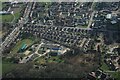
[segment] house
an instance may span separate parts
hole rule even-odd
[[[111,19],[112,18],[112,14],[107,14],[106,17],[107,19]]]

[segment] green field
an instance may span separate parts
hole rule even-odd
[[[109,68],[105,62],[104,64],[104,55],[102,54],[101,58],[101,62],[102,66],[99,68],[102,69],[104,71],[109,71]]]
[[[0,75],[2,75],[2,60],[0,60]],[[0,59],[1,59],[1,58],[0,57]]]
[[[109,71],[109,67],[103,62],[101,67],[100,68],[104,71]]]
[[[4,4],[0,2],[0,9],[4,9],[2,8],[6,7],[6,4]]]
[[[35,61],[39,64],[45,64],[46,63],[44,57],[41,57],[39,58]]]
[[[17,51],[21,48],[22,44],[27,44],[27,46],[29,46],[34,42],[30,39],[24,39],[20,41],[13,47],[13,50],[12,48],[11,53],[17,53]]]
[[[8,60],[3,60],[2,63],[2,73],[4,74],[9,72],[18,66],[21,66],[19,64],[15,64],[11,62]],[[16,52],[21,48],[22,44],[27,44],[27,46],[29,46],[34,42],[30,39],[24,39],[22,40],[17,42],[15,46],[12,48],[11,53],[12,54],[18,53]]]
[[[87,28],[89,26],[78,26],[80,25],[76,26],[76,27],[83,28]]]
[[[6,15],[0,15],[0,20],[2,20],[2,22],[11,22],[14,18],[14,16],[10,14]],[[5,7],[6,5],[7,4],[2,4],[2,2],[0,6],[1,8],[1,9]]]
[[[60,57],[56,56],[55,57],[51,57],[46,60],[45,61],[45,57],[41,57],[34,61],[37,62],[39,64],[54,63],[60,63],[65,61],[58,58]]]
[[[2,61],[2,74],[4,74],[10,71],[16,67],[17,65],[18,64],[14,64],[9,62]]]
[[[0,15],[0,17],[3,23],[4,22],[12,22],[14,18],[14,16],[10,14],[6,15]]]
[[[2,8],[2,3],[0,1],[0,10],[2,10],[3,6]]]
[[[0,20],[2,20],[2,22],[12,22],[12,21],[15,22],[16,22],[17,19],[19,19],[20,13],[18,12],[14,14],[14,16],[11,14],[4,15],[0,15]],[[14,20],[15,21],[13,21],[13,20]]]
[[[19,19],[20,15],[20,10],[16,10],[16,12],[15,10],[13,16],[12,14],[0,15],[0,20],[2,20],[2,22],[13,22],[11,21],[15,22]],[[4,7],[6,7],[6,4],[2,4],[1,6],[0,4],[1,9]],[[20,4],[20,6],[23,5],[24,4]],[[22,6],[22,7],[23,7],[24,6]]]
[[[118,72],[107,72],[113,77],[117,79],[115,80],[119,80],[120,78],[120,71]]]
[[[48,60],[49,63],[56,62],[54,63],[65,62],[62,60],[58,58],[60,57],[55,56],[57,57],[52,57],[49,59]]]
[[[83,17],[79,16],[75,16],[76,19],[81,19]]]
[[[14,14],[15,16],[15,22],[19,19],[20,15],[20,12],[18,12]]]
[[[105,64],[103,60],[104,60],[104,56],[103,53],[101,57],[102,61],[101,62],[102,66],[99,68],[101,69],[105,72],[109,74],[114,78],[116,78],[116,80],[119,80],[120,78],[120,72],[118,72],[110,71],[109,66],[108,68],[107,64]]]

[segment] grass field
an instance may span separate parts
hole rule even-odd
[[[103,62],[101,67],[100,68],[104,71],[109,71],[109,67]]]
[[[4,4],[0,2],[0,6],[1,8],[0,9],[2,9],[6,7],[6,4]]]
[[[2,75],[2,61],[0,57],[0,75]]]
[[[49,63],[55,62],[56,63],[63,62],[65,61],[58,58],[60,57],[52,57],[49,59],[48,60]]]
[[[4,74],[10,71],[16,67],[17,65],[18,64],[14,64],[9,62],[2,61],[2,74]]]
[[[21,8],[14,9],[13,7],[12,11],[14,12],[14,15],[10,14],[2,15],[0,15],[0,20],[1,18],[2,22],[12,22],[12,21],[15,22],[19,19],[20,15],[20,10]],[[1,6],[2,8],[7,6],[5,5],[7,4],[2,4]],[[23,5],[22,3],[20,6]],[[13,21],[13,20],[14,20],[15,21]]]
[[[0,31],[0,37],[2,37],[3,33],[4,32]]]
[[[117,79],[115,80],[119,80],[120,78],[120,71],[118,72],[107,72],[113,77]]]
[[[19,20],[20,15],[20,12],[18,12],[14,14],[15,16],[15,22],[18,18]]]
[[[2,22],[11,22],[14,18],[14,16],[10,14],[6,15],[0,15],[0,20],[2,20]],[[5,4],[0,3],[3,5],[0,5],[1,9],[5,7],[7,5]]]
[[[119,80],[120,78],[120,71],[118,72],[116,72],[112,71],[114,72],[110,71],[110,70],[108,66],[107,67],[107,63],[106,65],[103,60],[104,60],[104,55],[101,56],[102,62],[101,60],[102,66],[99,68],[101,69],[105,72],[109,74],[114,78],[116,78],[116,80]]]
[[[45,57],[41,57],[36,60],[37,63],[40,64],[46,64],[46,62],[49,63],[56,63],[63,62],[65,61],[58,58],[60,57],[56,56],[55,57],[51,57],[46,60],[45,61]]]
[[[104,63],[104,55],[102,55],[101,58],[101,62],[102,66],[99,68],[102,69],[104,71],[109,71],[109,67],[107,66],[108,65]]]
[[[37,63],[41,64],[45,64],[46,63],[44,57],[40,57],[37,61],[36,59]]]
[[[14,14],[14,16],[11,14],[4,15],[0,15],[0,20],[2,20],[2,22],[12,22],[14,20],[14,23],[18,18],[19,20],[20,13],[18,12]],[[15,18],[16,19],[14,19],[14,18]]]
[[[14,17],[13,15],[9,14],[7,15],[0,15],[0,17],[3,23],[4,22],[9,22],[13,21]]]
[[[2,62],[2,73],[4,74],[9,72],[18,66],[19,66],[19,64],[15,64],[11,62],[5,60],[3,61]],[[11,52],[12,52],[12,54],[18,53],[17,52],[21,47],[23,43],[27,44],[28,46],[32,44],[34,42],[30,39],[24,39],[22,40],[17,42],[15,46],[13,48]]]
[[[17,53],[17,51],[21,48],[22,44],[27,44],[27,46],[29,46],[34,42],[30,39],[24,39],[20,41],[13,47],[13,50],[12,48],[11,53]]]
[[[82,28],[87,28],[89,26],[77,26],[75,27]]]
[[[81,19],[81,16],[75,16],[76,19]]]

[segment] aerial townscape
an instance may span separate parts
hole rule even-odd
[[[2,69],[2,76],[3,80],[10,78],[49,78],[77,78],[80,80],[120,80],[120,1],[116,2],[76,2],[78,1],[73,2],[55,1],[57,2],[52,1],[44,2],[33,2],[35,1],[29,2],[30,1],[23,2],[19,2],[15,0],[14,1],[4,2],[0,2],[1,6],[0,15],[0,22],[2,26],[0,30],[0,36],[1,42],[0,51],[2,54],[2,61],[1,65]]]

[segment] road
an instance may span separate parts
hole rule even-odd
[[[38,52],[40,48],[43,44],[42,42],[40,45],[39,44],[35,53],[36,54],[38,54]]]
[[[90,21],[89,19],[88,27],[86,28],[90,28],[91,25],[94,17],[95,12],[94,8],[95,4],[94,0],[93,2],[90,10],[94,12],[91,13]]]
[[[39,48],[44,44],[42,43],[39,45],[38,46],[35,52],[32,54],[23,58],[19,63],[25,63],[29,61],[32,57],[33,55],[37,54],[38,56],[38,57],[34,59],[34,60],[40,57],[45,55],[49,52],[51,51],[49,50],[48,50],[43,54],[39,54],[38,52]]]
[[[32,57],[32,56],[36,54],[37,53],[34,53],[28,56],[23,58],[19,63],[25,63],[29,61]],[[49,52],[51,51],[49,50],[48,50],[43,54],[38,54],[38,58],[37,56],[34,60],[38,59],[40,57],[45,55]]]
[[[19,63],[25,63],[31,59],[31,57],[35,54],[32,54],[28,56],[23,58]]]
[[[16,39],[20,32],[20,30],[23,26],[23,23],[24,25],[27,20],[29,16],[32,6],[33,3],[28,3],[28,4],[26,8],[22,19],[20,20],[19,21],[17,26],[6,38],[2,43],[1,45],[1,49],[0,50],[2,51],[7,47],[9,47],[12,42]]]
[[[41,56],[45,56],[46,54],[50,52],[50,50],[48,50],[43,54],[37,54],[40,55],[33,60],[35,60],[41,57]]]
[[[94,18],[95,11],[93,11],[91,15],[91,17],[89,21],[87,29],[88,27],[89,29],[93,21],[93,16]]]
[[[9,47],[10,44],[11,44],[17,37],[19,35],[20,32],[20,30],[23,27],[23,24],[25,24],[27,21],[30,14],[31,13],[32,16],[31,9],[34,9],[35,8],[35,3],[28,3],[28,5],[27,5],[26,9],[25,8],[24,15],[23,15],[23,18],[21,20],[19,20],[18,27],[17,27],[6,38],[5,41],[3,41],[3,43],[1,44],[1,47],[2,47],[2,52],[6,47]],[[77,28],[77,29],[83,29],[83,30],[93,30],[93,29],[89,28],[93,20],[93,16],[94,16],[95,11],[92,12],[90,20],[87,28]],[[100,29],[98,30],[98,29],[96,29],[97,31],[118,32],[118,31],[102,30],[102,29]],[[91,10],[93,9],[93,6],[94,6],[94,1],[91,7]],[[63,28],[74,28],[74,27],[63,27]],[[43,26],[43,25],[40,24],[37,24]],[[53,26],[53,27],[57,27],[57,26]],[[94,29],[95,30],[95,29]]]

